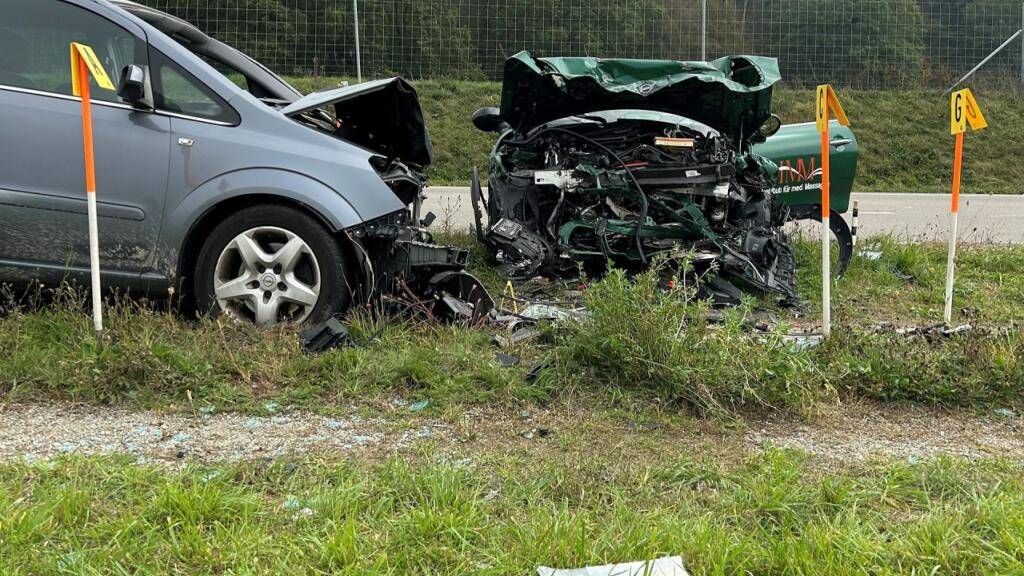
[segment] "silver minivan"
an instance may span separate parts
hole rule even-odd
[[[82,281],[88,274],[89,259],[79,102],[71,90],[69,43],[80,42],[93,47],[110,77],[122,79],[116,92],[92,88],[101,260],[104,285],[157,296],[173,288],[187,295],[200,311],[211,311],[262,324],[321,321],[346,309],[357,298],[370,298],[399,284],[424,286],[439,275],[458,273],[465,261],[465,251],[434,245],[426,228],[432,216],[420,217],[421,192],[434,154],[415,90],[397,77],[304,95],[254,60],[170,15],[123,0],[4,0],[0,24],[0,283]]]

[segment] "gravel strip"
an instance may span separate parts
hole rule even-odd
[[[580,413],[570,418],[550,411],[541,415],[535,432],[523,433],[523,419],[505,413],[473,409],[464,414],[464,426],[472,431],[473,441],[444,421],[418,416],[401,421],[348,416],[332,418],[301,412],[288,412],[265,418],[230,413],[193,416],[66,404],[15,404],[0,412],[0,460],[43,460],[66,454],[133,454],[138,460],[167,463],[230,461],[264,459],[310,454],[385,456],[415,449],[422,443],[433,443],[443,451],[469,455],[520,446],[528,450],[558,448],[551,436],[574,428],[589,415]],[[661,429],[658,445],[670,449],[701,439],[756,451],[771,447],[795,448],[834,461],[864,461],[878,458],[915,459],[946,455],[970,458],[1000,457],[1024,461],[1024,421],[1019,414],[1005,409],[984,417],[968,413],[941,413],[927,410],[869,405],[846,405],[807,423],[780,416],[763,420],[747,420],[745,430],[711,429],[696,433],[689,427]],[[592,431],[596,435],[620,441],[614,430]]]
[[[834,459],[862,461],[882,457],[912,460],[947,455],[969,458],[1003,457],[1015,460],[1024,460],[1024,422],[1018,414],[1010,410],[995,410],[988,417],[970,413],[942,413],[910,407],[898,408],[854,404],[837,409],[810,423],[776,420],[750,424],[745,436],[747,442],[763,447],[774,446],[799,449],[817,455]]]
[[[389,438],[381,421],[359,417],[329,418],[305,413],[291,413],[267,417],[258,417],[226,413],[195,417],[151,412],[133,412],[114,408],[58,404],[54,405],[15,405],[0,413],[0,459],[46,459],[63,454],[135,454],[139,460],[168,461],[231,461],[281,457],[294,454],[317,453],[355,454],[379,449],[389,441],[394,448],[404,448],[416,434],[399,434],[397,440]],[[432,428],[427,427],[419,436],[433,435]]]

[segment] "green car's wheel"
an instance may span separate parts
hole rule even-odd
[[[834,277],[842,277],[848,267],[854,252],[853,237],[849,226],[841,214],[830,209],[829,226],[838,244],[839,256],[837,264],[833,272]],[[821,222],[821,205],[814,205],[797,205],[791,207],[790,220],[795,221],[809,219]]]

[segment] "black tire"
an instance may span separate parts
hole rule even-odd
[[[829,226],[838,245],[839,255],[837,266],[833,271],[833,276],[840,279],[846,272],[854,254],[854,248],[851,229],[841,214],[830,209]],[[820,205],[798,205],[792,207],[790,221],[809,219],[821,222]]]
[[[245,231],[260,227],[274,227],[286,230],[298,236],[307,244],[314,255],[319,268],[320,292],[315,306],[302,323],[306,325],[314,325],[345,312],[350,305],[352,292],[347,280],[348,269],[345,254],[338,240],[321,224],[307,213],[291,207],[269,204],[263,204],[245,208],[230,216],[212,230],[205,240],[199,254],[193,278],[193,286],[198,313],[216,316],[222,313],[214,292],[214,275],[218,259],[225,248],[234,238]]]

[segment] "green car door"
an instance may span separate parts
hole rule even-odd
[[[779,131],[764,142],[753,146],[753,152],[771,159],[779,165],[778,181],[772,189],[784,203],[794,206],[820,205],[821,183],[821,166],[820,137],[814,122],[783,125]],[[856,170],[858,146],[856,139],[849,127],[840,125],[833,119],[830,123],[831,207],[835,213],[844,213],[848,210]]]

